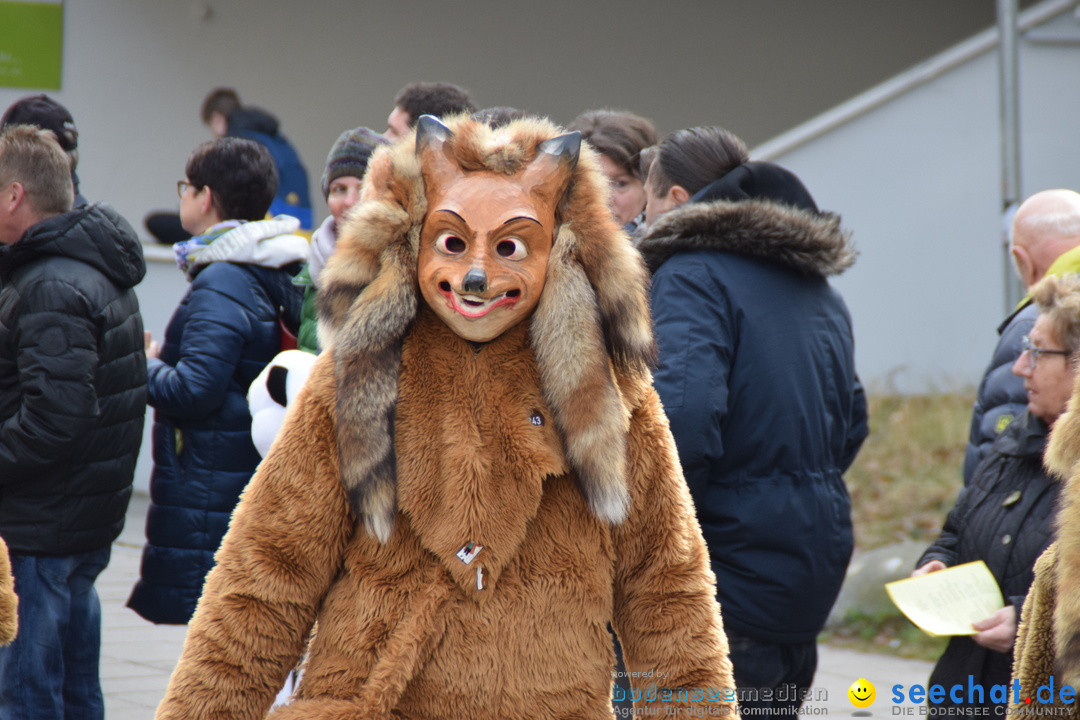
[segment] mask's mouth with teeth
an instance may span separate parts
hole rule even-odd
[[[496,308],[515,304],[520,298],[522,292],[518,289],[512,289],[489,298],[467,293],[459,293],[451,287],[450,283],[444,281],[439,283],[440,293],[446,297],[448,306],[456,312],[467,318],[479,318],[486,315]]]

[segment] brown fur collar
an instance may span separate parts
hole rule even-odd
[[[454,334],[428,307],[422,306],[404,345],[395,426],[398,506],[423,545],[439,559],[466,593],[483,599],[492,593],[476,593],[474,572],[482,566],[487,587],[495,586],[504,566],[517,556],[529,523],[537,516],[547,478],[563,476],[569,470],[559,435],[541,390],[526,324],[513,327],[490,343],[476,347]],[[465,564],[455,555],[469,540],[485,548],[476,563]]]
[[[840,229],[840,217],[830,213],[818,214],[766,200],[748,200],[737,202],[722,201],[686,204],[660,217],[638,246],[650,269],[654,271],[673,254],[686,251],[711,250],[771,261],[808,275],[829,276],[840,274],[854,263],[856,254],[847,233]]]
[[[544,395],[565,446],[566,454],[594,514],[608,522],[622,522],[630,502],[625,479],[628,411],[615,379],[620,375],[646,375],[654,354],[648,306],[648,275],[641,260],[611,216],[607,202],[607,185],[593,150],[585,146],[557,213],[558,232],[550,258],[545,290],[530,322],[529,335]],[[392,438],[402,346],[418,311],[416,269],[419,232],[427,209],[423,181],[413,136],[375,152],[366,175],[360,203],[352,211],[323,274],[319,296],[320,342],[334,351],[337,386],[337,426],[343,481],[357,512],[370,532],[384,541],[390,534],[396,509],[396,462]],[[536,157],[538,145],[562,132],[554,124],[538,119],[521,120],[494,131],[465,117],[446,121],[453,134],[446,146],[465,168],[515,174]]]

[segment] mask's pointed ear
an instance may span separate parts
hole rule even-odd
[[[575,131],[546,140],[537,146],[537,156],[524,171],[521,178],[521,184],[531,193],[542,198],[552,205],[557,204],[565,190],[579,159],[581,143],[581,134]]]
[[[453,135],[452,131],[436,117],[431,115],[422,115],[418,120],[416,127],[416,151],[419,156],[427,146],[433,144],[440,146]]]
[[[453,132],[436,117],[429,115],[421,115],[416,126],[416,154],[420,161],[425,182],[429,190],[434,187],[443,187],[455,178],[462,174],[460,167],[448,154],[446,144],[453,136]]]
[[[545,141],[538,146],[538,153],[556,157],[569,164],[570,169],[576,166],[580,154],[581,138],[580,132],[575,131]]]

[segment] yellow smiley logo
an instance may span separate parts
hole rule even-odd
[[[876,690],[874,685],[864,678],[860,678],[849,687],[848,692],[848,698],[853,705],[858,708],[864,708],[868,707],[874,702],[876,695]]]

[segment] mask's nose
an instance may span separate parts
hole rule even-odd
[[[486,274],[482,268],[471,268],[463,278],[462,289],[464,293],[473,294],[482,294],[486,291],[487,283]]]

